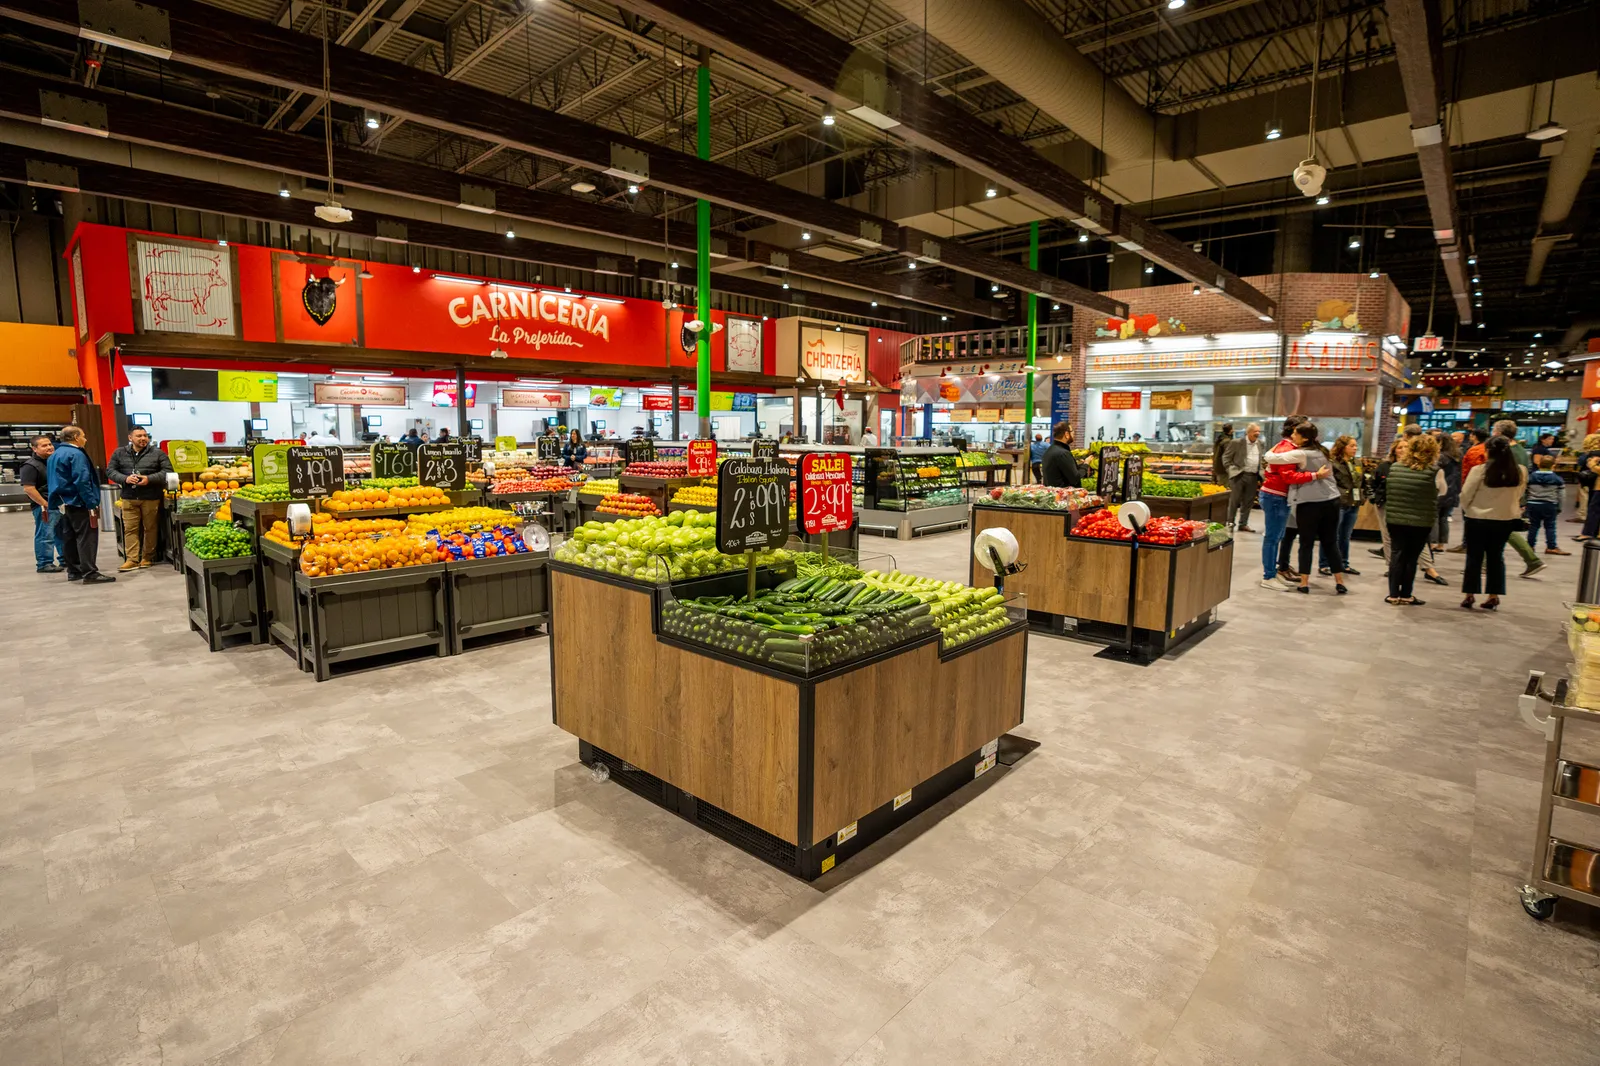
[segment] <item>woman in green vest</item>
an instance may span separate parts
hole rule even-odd
[[[1438,453],[1438,442],[1429,436],[1419,436],[1412,439],[1403,459],[1393,464],[1386,478],[1384,514],[1391,548],[1388,603],[1392,605],[1423,605],[1412,593],[1417,564],[1437,518],[1437,503],[1444,490],[1442,473],[1433,466]]]

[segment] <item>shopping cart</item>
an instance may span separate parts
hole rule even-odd
[[[1600,907],[1600,852],[1591,847],[1563,840],[1551,834],[1554,808],[1559,807],[1600,816],[1600,768],[1565,758],[1561,747],[1568,722],[1600,724],[1600,712],[1568,705],[1569,679],[1562,677],[1549,692],[1543,688],[1544,672],[1532,671],[1518,705],[1522,720],[1545,737],[1546,751],[1530,881],[1520,889],[1520,901],[1527,914],[1542,921],[1552,917],[1557,899],[1568,899]],[[1550,705],[1548,713],[1540,714],[1541,703]]]

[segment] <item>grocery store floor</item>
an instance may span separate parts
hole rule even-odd
[[[992,774],[813,887],[784,876],[578,766],[575,740],[550,725],[547,653],[542,638],[315,683],[272,648],[209,653],[183,621],[181,579],[163,567],[93,589],[32,573],[28,515],[0,514],[0,598],[10,633],[0,705],[0,1063],[17,1066],[434,1064],[1015,1063],[1347,1066],[1597,1062],[1600,1030],[1600,921],[1573,904],[1544,926],[1525,917],[1514,896],[1530,851],[1542,741],[1517,721],[1514,698],[1529,668],[1561,664],[1560,603],[1575,583],[1575,558],[1515,586],[1498,616],[1457,610],[1452,592],[1422,585],[1423,609],[1384,607],[1379,562],[1358,551],[1355,595],[1299,597],[1257,589],[1247,534],[1223,624],[1179,655],[1144,670],[1097,660],[1086,645],[1036,637],[1030,647],[1026,733],[1044,743],[1018,765]],[[965,532],[889,547],[906,570],[961,577]]]

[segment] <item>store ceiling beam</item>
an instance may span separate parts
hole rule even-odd
[[[636,175],[673,192],[835,236],[853,244],[868,241],[881,248],[898,248],[901,229],[896,223],[779,185],[737,169],[705,161],[586,122],[503,97],[398,63],[342,47],[334,49],[331,96],[338,101],[486,141],[500,142],[530,153],[624,177]],[[171,60],[308,94],[322,91],[321,53],[305,35],[190,0],[165,0],[165,9],[141,8],[161,16],[148,34],[155,42],[120,39],[119,46],[166,54]],[[0,13],[39,27],[80,36],[87,32],[74,0],[0,0]],[[1054,279],[1038,274],[1036,288]]]
[[[1411,130],[1444,272],[1462,324],[1473,323],[1473,309],[1458,219],[1441,78],[1443,49],[1437,0],[1387,0],[1386,10],[1404,92]]]
[[[1188,279],[1222,291],[1257,314],[1276,314],[1269,297],[1181,242],[1166,238],[1153,226],[1099,193],[1025,144],[1003,134],[977,116],[791,10],[769,0],[749,0],[736,6],[713,0],[621,0],[624,6],[692,39],[703,41],[761,72],[793,84],[848,113],[863,117],[913,145],[943,156],[1010,189],[1023,192],[1042,209],[1127,247],[1136,243],[1145,257]],[[950,259],[947,266],[1093,311],[1120,317],[1105,300],[1087,301],[1075,285],[1076,297],[1037,283],[1025,283],[1012,272],[969,269]],[[901,251],[921,244],[927,234],[902,233]]]
[[[327,172],[323,146],[314,139],[263,129],[209,113],[182,109],[134,96],[95,90],[14,72],[0,81],[0,115],[34,123],[44,121],[45,93],[86,101],[103,110],[106,131],[111,138],[259,168],[277,173],[319,179]],[[472,175],[468,183],[493,189],[496,215],[660,247],[664,236],[660,220],[630,210]],[[914,279],[794,251],[788,253],[791,271],[797,275],[935,309],[982,316],[995,314],[991,305],[923,278]],[[335,146],[335,172],[337,183],[453,207],[461,201],[462,175],[398,158]],[[770,263],[774,248],[733,236],[717,237],[725,242],[728,260]],[[685,266],[691,268],[696,238],[693,225],[673,222],[667,229],[668,247],[687,256]],[[754,286],[768,290],[759,297],[783,302],[782,278],[774,276],[770,281],[751,279]],[[864,304],[846,313],[842,299],[834,310],[849,314],[871,312]]]

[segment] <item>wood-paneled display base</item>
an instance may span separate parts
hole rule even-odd
[[[1128,542],[1069,536],[1074,513],[979,505],[973,507],[972,535],[989,527],[1005,527],[1016,536],[1025,570],[1006,579],[1006,591],[1024,593],[1030,617],[1045,631],[1103,641],[1122,641],[1127,623],[1132,548]],[[1148,653],[1161,654],[1199,631],[1212,620],[1215,607],[1231,595],[1232,541],[1214,548],[1205,539],[1177,546],[1141,545],[1134,611],[1135,642]],[[988,571],[971,562],[971,583],[992,581]]]
[[[1180,497],[1145,495],[1141,497],[1153,516],[1162,516],[1210,522],[1222,522],[1226,520],[1229,494],[1225,492],[1193,497]]]
[[[915,644],[807,680],[657,638],[658,593],[649,587],[605,578],[574,566],[551,563],[551,640],[554,722],[580,739],[583,761],[608,765],[615,780],[766,860],[808,880],[815,878],[987,769],[985,747],[1022,721],[1027,631],[1019,625],[944,656],[936,634]]]

